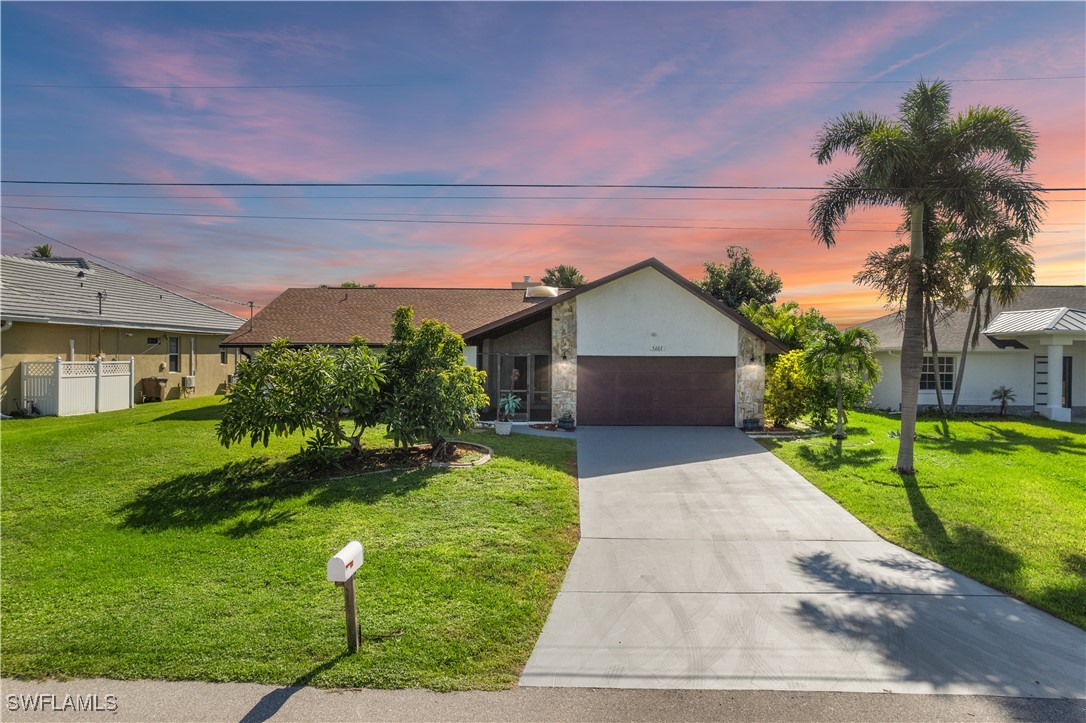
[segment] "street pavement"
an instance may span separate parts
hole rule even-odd
[[[1086,721],[1086,702],[1069,700],[989,697],[800,692],[527,688],[498,692],[439,693],[422,690],[331,690],[232,683],[88,680],[26,682],[6,679],[0,682],[4,702],[0,715],[3,721],[84,721],[156,723],[166,721],[240,721],[247,723],[302,721],[450,721],[454,722],[523,721],[797,721]],[[12,710],[12,695],[17,706],[38,696],[38,702],[60,708],[68,695],[88,698],[97,694],[100,707],[105,707],[107,695],[115,696],[115,712],[37,711]]]

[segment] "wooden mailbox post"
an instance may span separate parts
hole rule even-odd
[[[362,544],[357,541],[352,541],[327,562],[327,580],[333,582],[338,586],[343,587],[346,612],[347,642],[349,652],[356,652],[359,646],[360,631],[357,615],[354,575],[363,564],[364,552]]]

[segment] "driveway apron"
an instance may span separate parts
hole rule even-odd
[[[582,537],[557,599],[520,681],[523,686],[755,689],[954,694],[1086,698],[1086,632],[882,539],[789,467],[734,428],[582,427],[577,432]]]

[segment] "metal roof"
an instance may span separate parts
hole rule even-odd
[[[983,332],[987,335],[1003,335],[1071,332],[1086,333],[1086,311],[1062,307],[1061,308],[1008,311],[999,314]]]
[[[0,315],[4,320],[172,331],[225,334],[232,332],[243,323],[242,319],[210,306],[96,263],[82,258],[34,259],[0,255]]]
[[[1007,305],[1001,305],[993,300],[992,321],[1002,313],[1014,311],[1029,311],[1064,308],[1075,309],[1086,309],[1086,286],[1034,286],[1022,288],[1016,299]],[[965,340],[969,311],[961,310],[938,322],[936,330],[940,351],[960,350]],[[894,313],[857,325],[874,332],[879,338],[879,350],[897,350],[901,348],[902,334],[902,317]],[[999,348],[993,341],[981,336],[977,350],[994,351]]]

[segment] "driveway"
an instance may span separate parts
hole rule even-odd
[[[582,538],[560,592],[520,681],[527,686],[754,689],[955,694],[1086,698],[1086,632],[885,541],[791,469],[734,428],[583,427],[577,430]]]

